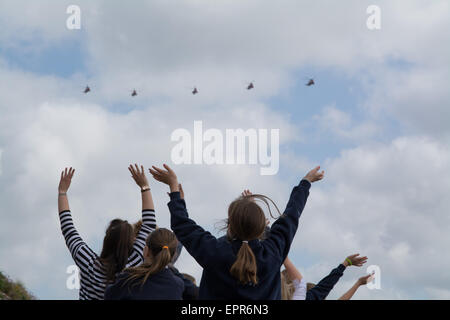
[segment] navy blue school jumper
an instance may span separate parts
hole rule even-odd
[[[199,299],[208,299],[212,300],[229,299],[264,300],[281,300],[280,268],[288,254],[290,246],[298,227],[298,221],[306,203],[311,185],[307,180],[302,180],[292,191],[283,215],[273,223],[268,237],[264,240],[252,240],[248,242],[256,258],[258,285],[240,284],[230,273],[230,269],[236,260],[237,254],[242,244],[242,240],[234,240],[230,241],[224,237],[218,239],[196,224],[188,215],[185,202],[180,196],[179,192],[170,193],[171,200],[168,204],[171,215],[171,227],[177,238],[201,266],[203,270],[199,293]]]
[[[337,282],[341,278],[346,267],[342,264],[331,271],[329,275],[324,278],[311,289],[307,291],[306,296],[306,300],[324,300]]]

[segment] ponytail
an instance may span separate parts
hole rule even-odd
[[[127,272],[129,275],[127,279],[124,283],[124,285],[129,282],[133,282],[133,286],[137,284],[136,280],[142,279],[141,284],[141,288],[145,283],[149,277],[163,270],[171,261],[172,256],[169,249],[164,248],[153,258],[151,263],[145,263],[137,267],[125,269],[124,272]]]
[[[252,249],[247,242],[243,242],[238,252],[236,261],[232,266],[230,270],[231,275],[235,278],[242,284],[248,284],[250,283],[254,285],[258,284],[257,273],[257,268],[256,259]]]
[[[124,270],[124,272],[129,274],[123,284],[124,285],[130,282],[134,285],[138,284],[138,280],[140,280],[141,287],[145,284],[149,277],[160,272],[171,262],[172,258],[175,254],[178,242],[172,231],[164,228],[160,228],[151,233],[146,240],[146,245],[151,253],[151,261],[145,262],[142,265]]]

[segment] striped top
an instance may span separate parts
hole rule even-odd
[[[100,261],[98,255],[90,249],[88,245],[81,238],[73,223],[71,213],[68,209],[67,211],[63,211],[59,214],[62,232],[67,246],[74,260],[80,271],[80,283],[79,300],[103,300],[106,287],[106,270]],[[129,257],[125,268],[131,267],[139,265],[143,262],[143,250],[145,246],[145,241],[147,237],[156,227],[156,223],[154,210],[142,210],[142,226],[133,245],[132,251]]]

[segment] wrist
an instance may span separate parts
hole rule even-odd
[[[350,266],[352,265],[352,261],[348,258],[346,258],[342,264],[346,267]]]
[[[179,189],[179,185],[177,181],[173,183],[172,182],[169,186],[171,194],[173,192],[177,192],[181,191]]]
[[[141,192],[145,192],[150,190],[150,187],[147,185],[143,185],[145,186],[141,186]]]
[[[67,191],[60,191],[59,189],[58,194],[59,196],[63,196],[67,195]]]

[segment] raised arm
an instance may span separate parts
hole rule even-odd
[[[168,204],[169,210],[171,214],[171,227],[177,238],[200,265],[204,268],[209,265],[211,261],[210,257],[216,252],[218,242],[217,239],[198,225],[193,220],[189,218],[186,207],[185,200],[181,198],[180,187],[177,177],[173,170],[165,164],[164,165],[165,170],[153,166],[150,172],[156,180],[164,183],[168,185],[171,191],[169,195],[171,200]]]
[[[268,237],[264,242],[264,244],[273,250],[282,257],[282,262],[287,258],[291,243],[294,237],[298,227],[298,221],[307,201],[309,194],[309,190],[313,182],[321,180],[324,176],[324,172],[319,172],[320,166],[318,166],[309,172],[292,191],[285,210],[282,216],[273,223]]]
[[[371,274],[369,274],[365,276],[359,278],[351,288],[338,299],[339,300],[350,300],[356,292],[360,286],[365,285],[371,280],[369,280],[373,275]]]
[[[67,246],[75,262],[78,266],[89,259],[95,258],[95,254],[82,239],[79,234],[74,225],[71,214],[68,201],[67,192],[70,186],[72,178],[76,169],[70,168],[66,168],[61,174],[61,177],[58,189],[58,209],[61,228]]]
[[[291,281],[296,280],[297,280],[301,281],[303,277],[299,270],[298,270],[289,258],[290,257],[287,257],[284,262],[284,265],[286,269],[288,275]]]
[[[141,264],[143,260],[143,250],[145,246],[145,242],[148,235],[156,229],[156,222],[154,208],[154,203],[148,181],[144,171],[144,167],[141,165],[140,170],[137,164],[128,166],[128,170],[129,170],[133,179],[139,187],[141,192],[142,206],[142,224],[134,242],[133,250],[128,260],[126,267],[132,267]]]
[[[67,192],[70,186],[72,177],[73,177],[75,171],[76,170],[71,167],[69,169],[65,167],[65,170],[61,172],[61,176],[60,181],[58,188],[58,212],[60,213],[64,211],[70,211],[69,204],[67,196]]]

